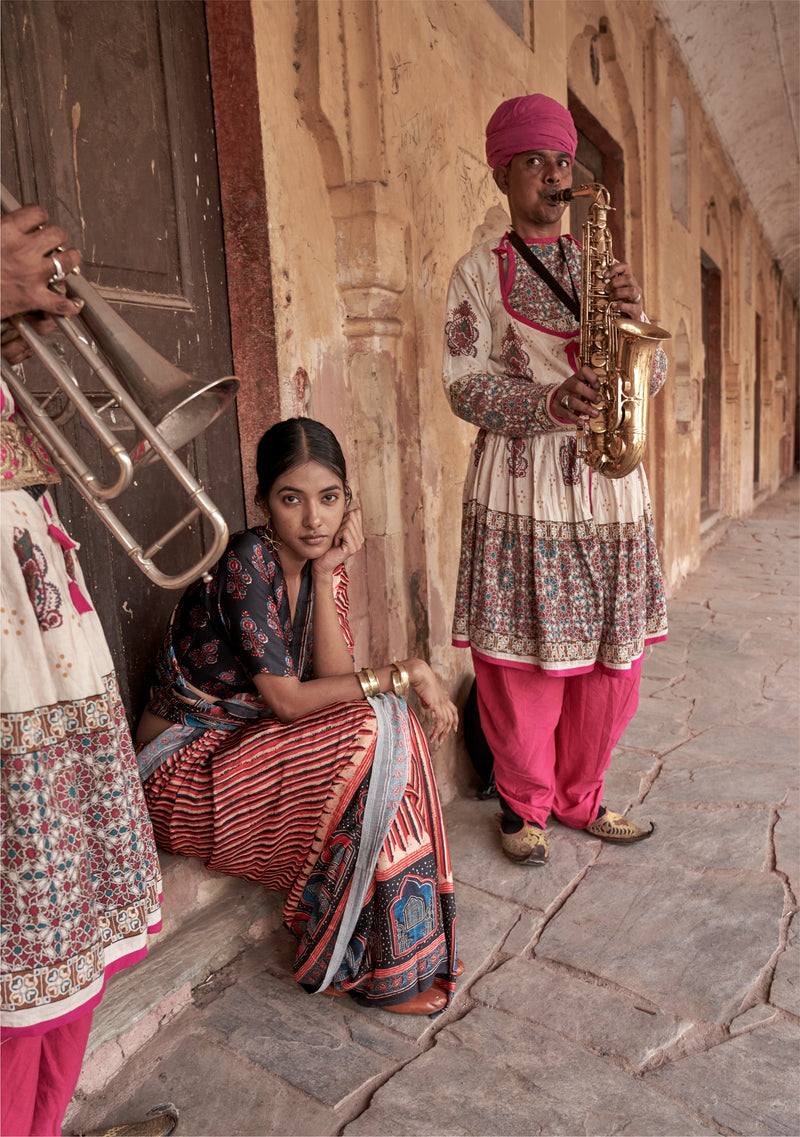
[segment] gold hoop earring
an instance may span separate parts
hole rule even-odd
[[[273,531],[271,521],[271,516],[267,515],[264,525],[265,535],[265,541],[273,554],[277,554],[282,544],[279,537],[276,537]]]

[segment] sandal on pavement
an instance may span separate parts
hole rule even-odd
[[[403,1003],[386,1006],[379,1006],[378,1009],[397,1014],[414,1014],[427,1015],[436,1014],[446,1008],[448,1001],[448,995],[434,983],[431,987],[424,991],[420,992],[411,999]]]
[[[464,974],[465,968],[463,961],[457,957],[454,974],[454,979],[458,979]],[[434,978],[434,983],[446,990],[449,981],[449,977],[445,975],[436,975]]]
[[[433,985],[425,991],[419,993],[405,1003],[387,1006],[383,1005],[377,1005],[376,1009],[399,1014],[418,1014],[425,1015],[436,1014],[446,1007],[448,1000],[447,992],[438,986],[435,978]],[[349,997],[349,992],[335,989],[329,986],[321,993],[337,997]]]
[[[150,1110],[142,1121],[123,1124],[102,1130],[82,1131],[74,1137],[167,1137],[175,1131],[179,1118],[178,1109],[171,1103],[165,1103]]]
[[[501,841],[504,854],[515,863],[526,865],[543,865],[547,862],[550,852],[549,838],[544,830],[532,824],[524,824],[521,829],[514,833],[505,833],[501,831]]]
[[[609,809],[605,809],[603,813],[592,823],[584,828],[586,832],[607,842],[625,844],[639,841],[649,838],[654,831],[655,826],[652,822],[649,829],[642,829],[624,816]]]

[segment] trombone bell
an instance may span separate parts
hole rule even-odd
[[[80,315],[73,318],[53,317],[58,328],[86,362],[109,397],[101,411],[95,409],[61,354],[43,339],[21,314],[8,319],[51,375],[58,389],[117,463],[116,478],[104,485],[58,428],[64,417],[50,417],[46,400],[38,402],[12,367],[0,358],[0,370],[28,424],[91,507],[137,565],[157,586],[180,590],[207,572],[223,553],[229,532],[223,515],[174,452],[206,429],[234,398],[240,381],[231,375],[211,382],[197,381],[172,364],[135,333],[96,290],[77,272],[68,274],[63,283],[68,296],[84,301]],[[160,457],[189,500],[189,509],[179,521],[145,549],[107,504],[131,485],[136,465],[145,467]],[[213,530],[198,561],[182,571],[168,576],[151,559],[170,541],[203,516]],[[129,454],[108,423],[116,420],[115,407],[137,431],[139,439]],[[0,184],[0,205],[5,213],[19,209],[19,202]]]
[[[227,407],[237,392],[240,380],[231,376],[205,383],[194,379],[165,359],[135,332],[82,276],[70,274],[64,282],[68,296],[85,301],[79,319],[91,335],[91,340],[81,333],[74,320],[69,322],[72,332],[68,336],[83,355],[92,350],[92,339],[112,365],[117,378],[172,450],[178,450],[207,428]],[[160,456],[145,433],[132,449],[130,455],[135,466],[149,466]]]

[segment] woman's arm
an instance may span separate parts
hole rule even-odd
[[[296,720],[332,704],[353,701],[362,701],[365,697],[356,673],[344,674],[301,682],[295,677],[280,677],[265,673],[252,677],[259,692],[279,720],[286,722]],[[436,743],[457,726],[457,709],[447,695],[440,681],[424,660],[412,658],[401,662],[409,674],[411,684],[422,704],[433,713],[435,721],[430,741]],[[392,664],[374,670],[382,693],[393,693]]]
[[[334,571],[353,556],[363,545],[362,515],[360,508],[354,508],[346,514],[329,551],[316,561],[312,562],[312,573],[314,593],[313,634],[313,672],[316,679],[343,675],[352,669],[352,659],[350,649],[343,632],[337,610],[334,593]]]

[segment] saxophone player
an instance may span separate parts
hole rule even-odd
[[[598,377],[579,361],[581,246],[561,229],[566,206],[553,197],[571,186],[577,135],[569,110],[543,94],[507,99],[493,114],[486,129],[486,154],[496,185],[507,200],[512,228],[501,238],[478,245],[455,265],[448,292],[443,367],[444,386],[454,413],[477,428],[463,494],[461,548],[452,643],[471,650],[481,724],[494,757],[494,773],[502,808],[501,843],[504,854],[519,865],[544,865],[550,854],[548,818],[606,841],[626,844],[650,837],[654,827],[641,825],[603,805],[603,779],[613,751],[636,709],[644,646],[667,637],[666,607],[646,477],[641,466],[619,479],[600,477],[581,459],[576,432],[597,415]],[[615,261],[605,270],[610,301],[616,312],[641,321],[642,291],[629,265]],[[660,390],[666,376],[666,356],[656,349],[649,392]]]

